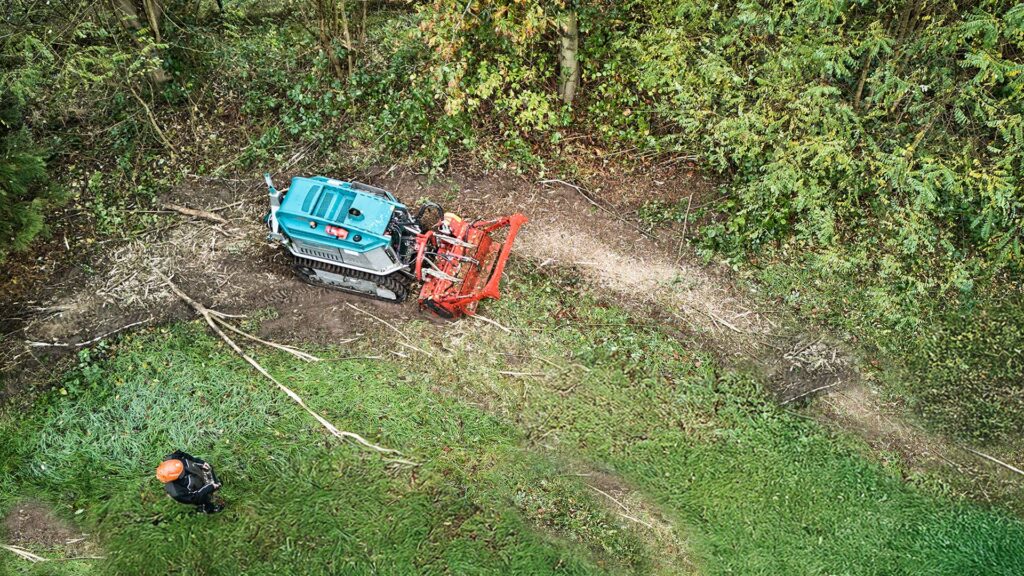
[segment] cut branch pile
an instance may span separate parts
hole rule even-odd
[[[263,340],[244,332],[227,322],[228,318],[238,317],[207,308],[183,292],[166,276],[158,270],[154,270],[165,282],[172,292],[196,311],[205,320],[208,325],[234,352],[240,356],[258,372],[273,383],[296,403],[312,416],[329,432],[337,438],[352,440],[364,447],[379,453],[391,455],[388,461],[413,466],[418,465],[411,461],[400,458],[400,451],[378,445],[368,441],[358,434],[338,429],[330,422],[309,407],[299,395],[276,379],[263,367],[236,344],[223,328],[249,339],[288,353],[302,360],[309,362],[320,360],[314,356],[291,347]]]

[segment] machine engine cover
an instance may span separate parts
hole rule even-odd
[[[316,176],[293,178],[280,206],[273,215],[290,251],[296,256],[332,264],[336,264],[379,275],[389,274],[405,267],[399,260],[392,247],[392,239],[387,230],[392,215],[396,209],[405,209],[389,192],[368,185]]]

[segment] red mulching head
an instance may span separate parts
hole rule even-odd
[[[421,305],[446,318],[455,318],[474,314],[479,301],[485,298],[500,298],[499,283],[514,240],[521,226],[527,222],[527,218],[521,214],[485,221],[467,222],[452,214],[446,214],[444,220],[434,229],[417,238],[419,252],[416,264],[416,277],[424,281],[419,300]],[[432,259],[425,259],[428,246],[435,254]]]

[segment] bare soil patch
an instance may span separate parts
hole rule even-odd
[[[59,517],[44,503],[33,500],[24,500],[12,506],[4,518],[2,523],[5,542],[36,552],[58,552],[63,557],[68,557],[90,555],[94,553],[94,545],[89,542],[88,535],[78,530],[69,522]]]

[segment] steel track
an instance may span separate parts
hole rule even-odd
[[[289,253],[293,269],[302,280],[311,285],[370,298],[387,302],[402,303],[407,299],[409,290],[404,278],[399,271],[386,276],[375,275],[370,273],[304,258]],[[373,283],[394,293],[397,297],[393,299],[357,290],[342,287],[319,280],[315,275],[311,276],[303,271],[305,269],[319,270]]]

